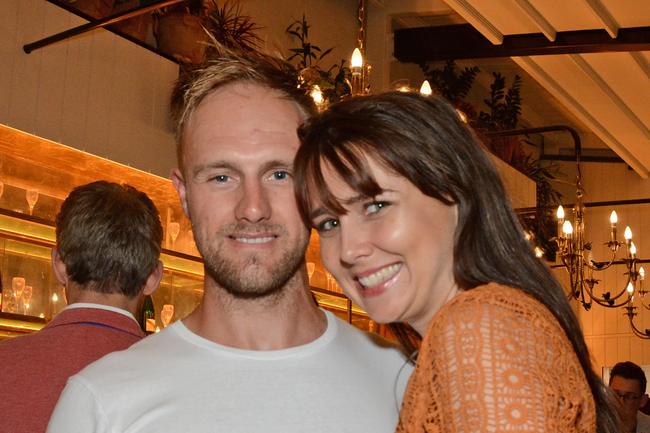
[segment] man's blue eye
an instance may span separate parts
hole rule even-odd
[[[218,182],[223,183],[223,182],[227,182],[229,178],[229,176],[225,175],[218,175],[213,178],[213,179]]]
[[[276,180],[283,180],[287,178],[288,178],[289,174],[287,171],[276,171],[274,172],[273,173],[273,178]]]

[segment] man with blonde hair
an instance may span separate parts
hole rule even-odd
[[[203,300],[192,314],[125,352],[103,359],[71,379],[54,414],[49,431],[53,433],[96,432],[191,432],[222,431],[231,433],[274,432],[358,432],[389,433],[395,430],[402,392],[411,369],[398,351],[381,343],[314,305],[309,289],[304,256],[309,239],[309,230],[299,215],[293,191],[292,164],[299,145],[296,129],[313,111],[313,103],[297,85],[296,76],[286,63],[261,55],[240,56],[231,52],[197,69],[177,85],[172,103],[177,125],[179,167],[171,175],[185,212],[192,222],[195,240],[204,259],[205,283]]]

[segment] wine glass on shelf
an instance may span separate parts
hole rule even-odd
[[[315,271],[315,263],[313,262],[308,262],[306,263],[307,269],[309,282],[311,285],[311,280],[313,275]]]
[[[172,250],[174,247],[174,245],[177,238],[180,232],[180,224],[177,222],[169,222],[168,225],[168,231],[171,239],[172,245]]]
[[[27,314],[30,306],[30,302],[32,297],[33,291],[33,287],[28,285],[26,285],[23,290],[22,294],[23,310],[23,314]]]
[[[24,287],[25,289],[25,278],[21,277],[12,277],[12,290],[15,301],[15,312],[18,312],[20,308]]]
[[[33,214],[33,210],[37,202],[39,197],[39,193],[38,190],[34,189],[27,189],[26,192],[26,198],[29,208],[29,214],[31,215]]]
[[[169,324],[170,323],[174,313],[174,305],[170,304],[164,304],[162,308],[160,318],[161,316],[161,322],[163,323],[163,327],[166,328]]]

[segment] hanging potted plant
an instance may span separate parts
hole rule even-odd
[[[320,62],[333,51],[333,47],[323,50],[318,45],[312,44],[309,38],[309,26],[303,13],[302,19],[293,21],[285,30],[289,37],[297,42],[297,46],[289,49],[292,54],[286,60],[296,62],[295,66],[298,70],[298,81],[300,85],[310,89],[318,88],[322,95],[324,104],[333,103],[351,95],[350,72],[343,58],[339,64],[334,64],[325,70],[320,67]]]
[[[176,7],[166,8],[157,14],[156,23],[154,29],[159,49],[174,56],[182,63],[189,64],[201,64],[205,59],[206,53],[210,46],[212,38],[226,47],[244,50],[257,50],[262,42],[256,32],[259,28],[250,17],[242,14],[241,9],[235,1],[225,1],[220,8],[216,0],[194,0],[186,7]]]
[[[172,56],[182,63],[199,64],[205,59],[205,51],[209,38],[203,26],[208,13],[207,4],[200,0],[192,0],[185,6],[174,6],[163,8],[155,13],[154,26],[154,34],[159,50]]]

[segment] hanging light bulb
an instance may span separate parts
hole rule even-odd
[[[359,49],[360,48],[355,48],[351,57],[351,68],[361,68],[363,65],[363,57]]]
[[[310,92],[310,95],[319,110],[321,109],[324,102],[324,100],[322,92],[319,86],[315,84]]]
[[[570,221],[564,221],[562,228],[563,233],[569,237],[572,235],[573,231],[573,227]]]
[[[428,81],[429,80],[424,80],[421,86],[419,91],[421,95],[426,96],[428,96],[432,95],[432,89]]]
[[[350,67],[351,75],[351,87],[352,95],[355,96],[362,95],[364,92],[363,67],[363,58],[361,52],[359,48],[355,48],[351,57]]]

